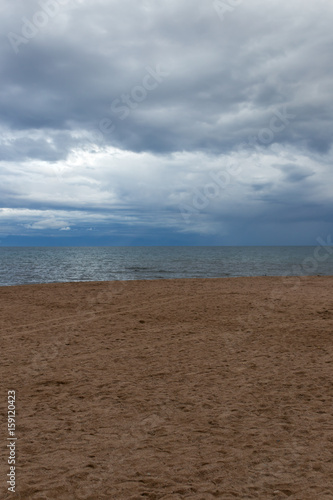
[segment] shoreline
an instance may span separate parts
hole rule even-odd
[[[293,278],[303,280],[303,279],[324,278],[333,278],[333,275],[323,274],[309,275],[311,274],[301,275],[287,274],[289,275],[271,275],[241,276],[234,276],[204,277],[206,278],[198,277],[190,277],[186,278],[182,277],[178,278],[163,278],[165,277],[155,278],[129,279],[123,280],[109,280],[65,281],[44,282],[32,283],[28,283],[8,285],[0,285],[0,289],[19,287],[51,285],[66,285],[91,284],[116,283],[120,282],[123,283],[142,282],[181,281],[190,281],[221,280],[238,279],[242,280],[249,279],[291,279]]]

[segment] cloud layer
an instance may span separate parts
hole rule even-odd
[[[292,0],[211,1],[183,0],[165,2],[118,0],[55,0],[10,2],[6,0],[2,2],[0,22],[3,39],[0,50],[2,91],[0,95],[1,175],[0,244],[15,243],[37,244],[42,241],[90,244],[155,244],[168,242],[175,244],[315,244],[315,237],[331,232],[332,200],[329,187],[332,175],[332,92],[333,4],[328,0],[316,2]]]

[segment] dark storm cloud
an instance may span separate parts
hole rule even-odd
[[[331,92],[333,35],[331,30],[332,10],[329,2],[320,2],[316,7],[309,2],[302,3],[299,11],[299,2],[273,2],[268,5],[257,1],[240,4],[221,21],[214,10],[213,2],[185,1],[159,5],[151,1],[137,3],[129,0],[120,2],[67,2],[59,8],[59,12],[25,44],[20,44],[16,55],[8,38],[2,46],[2,76],[3,91],[1,95],[2,122],[14,129],[44,129],[67,130],[77,127],[93,130],[103,118],[111,119],[115,129],[105,137],[107,142],[129,150],[163,152],[183,150],[203,150],[219,153],[231,150],[268,125],[274,111],[285,105],[295,116],[293,126],[273,138],[277,142],[297,144],[302,139],[306,148],[327,152],[332,140],[328,124],[332,117],[332,97]],[[38,2],[27,2],[18,9],[12,9],[2,28],[3,35],[22,32],[22,16],[31,21],[41,8]],[[154,70],[159,63],[167,74],[154,89],[145,91],[147,95],[141,103],[133,99],[133,89],[140,87],[149,67]],[[119,110],[111,111],[111,104],[118,98],[129,113],[124,117]],[[122,102],[126,94],[130,96],[129,104]]]

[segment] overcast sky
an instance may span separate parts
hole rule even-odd
[[[1,72],[0,245],[179,245],[253,245],[316,244],[316,238],[332,234],[332,204],[333,32],[333,0],[206,0],[2,0],[0,7],[2,42],[0,46]]]

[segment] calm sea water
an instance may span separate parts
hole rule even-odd
[[[333,247],[328,250],[322,249],[316,252],[316,247],[91,247],[87,248],[77,247],[62,248],[58,247],[47,248],[43,247],[1,247],[0,252],[0,286],[40,283],[119,280],[187,278],[254,276],[309,275],[333,275]]]

